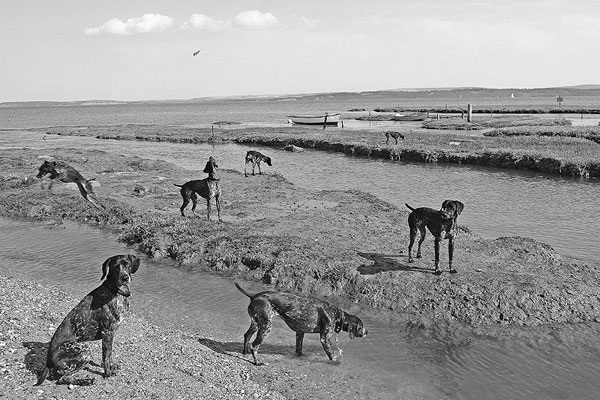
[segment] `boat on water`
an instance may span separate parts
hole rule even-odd
[[[392,118],[393,121],[422,121],[426,120],[429,116],[429,113],[425,112],[421,113],[403,114],[395,114]]]
[[[327,114],[315,115],[288,115],[288,120],[292,123],[296,124],[309,125],[337,125],[340,119],[340,113],[325,113]]]

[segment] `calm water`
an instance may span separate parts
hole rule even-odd
[[[354,376],[351,384],[374,399],[416,398],[426,399],[597,399],[600,395],[600,328],[599,324],[548,327],[535,330],[516,329],[500,332],[493,328],[477,333],[461,325],[425,329],[411,327],[400,317],[393,317],[342,304],[350,312],[360,315],[369,330],[369,336],[351,341],[345,336],[340,336],[339,346],[344,349],[344,362],[336,367],[322,361],[325,357],[316,335],[307,335],[305,347],[307,356],[301,359],[294,356],[294,335],[277,318],[267,343],[261,347],[262,354],[279,354],[284,357],[276,361],[292,368],[302,363],[310,363],[314,379],[333,379],[340,374],[350,374]],[[247,298],[238,292],[231,281],[205,273],[178,268],[176,264],[163,260],[152,260],[138,254],[143,259],[141,268],[133,278],[133,309],[151,320],[170,323],[190,330],[199,337],[207,337],[225,343],[236,343],[240,349],[248,321],[246,312]],[[69,223],[57,227],[49,224],[22,222],[0,218],[0,274],[23,277],[45,283],[58,283],[79,298],[99,284],[102,262],[110,255],[133,252],[116,241],[112,234],[86,226]],[[262,288],[243,283],[252,292]],[[80,256],[85,248],[85,258]]]
[[[393,107],[397,106],[410,107],[416,104],[408,99],[392,100],[388,99],[364,98],[359,100],[341,100],[323,99],[316,101],[299,100],[294,101],[208,101],[193,103],[166,103],[80,106],[0,108],[0,129],[11,129],[56,126],[74,126],[117,124],[159,124],[193,126],[205,126],[221,121],[237,122],[249,125],[266,125],[283,126],[287,124],[287,115],[304,113],[308,114],[328,112],[341,112],[345,128],[363,128],[371,126],[381,126],[381,123],[371,123],[352,120],[358,113],[348,113],[349,109],[360,109],[371,110],[381,107]],[[543,115],[535,114],[545,118],[565,117],[571,120],[574,125],[599,125],[600,115],[587,115],[571,114],[559,115],[549,114]],[[480,100],[484,104],[501,107],[516,102],[499,102],[495,99]],[[419,99],[417,103],[435,107],[444,107],[443,99],[433,103],[427,99]],[[466,107],[467,100],[446,102],[450,105]],[[382,125],[387,126],[406,123],[387,121]],[[591,99],[593,105],[598,102]]]

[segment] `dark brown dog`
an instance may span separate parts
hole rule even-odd
[[[333,334],[342,331],[348,332],[350,339],[367,335],[367,331],[358,317],[350,314],[324,301],[282,292],[270,291],[261,292],[253,295],[247,292],[236,283],[236,287],[252,300],[247,308],[251,319],[250,326],[244,336],[244,343],[243,354],[252,353],[255,365],[260,365],[257,358],[259,346],[266,340],[272,327],[272,316],[278,314],[291,330],[296,331],[296,353],[301,357],[304,333],[319,333],[322,346],[330,360],[335,361],[336,357],[334,355],[330,339]],[[250,340],[255,332],[257,334],[255,339],[250,346]]]
[[[258,166],[259,174],[263,174],[260,167],[261,162],[265,162],[268,166],[272,166],[272,161],[270,157],[264,155],[257,151],[250,150],[246,153],[245,160],[244,173],[247,178],[246,167],[248,163],[252,163],[252,175],[255,175],[255,166]]]
[[[404,135],[402,133],[395,131],[384,131],[384,135],[386,136],[386,145],[389,144],[390,137],[394,139],[395,139],[395,143],[398,144],[398,138],[404,139]]]
[[[203,172],[208,173],[208,177],[202,180],[195,180],[189,181],[182,185],[175,184],[175,186],[180,187],[180,193],[183,199],[183,203],[180,209],[182,216],[185,216],[184,211],[191,199],[192,203],[192,211],[195,216],[195,210],[197,203],[197,194],[206,199],[207,203],[207,218],[210,222],[211,206],[211,199],[215,198],[216,205],[219,221],[222,221],[220,214],[221,205],[220,202],[220,197],[221,193],[219,181],[217,174],[218,165],[216,164],[215,159],[211,156],[204,169]]]
[[[435,242],[435,274],[441,274],[439,267],[439,260],[440,244],[443,239],[448,239],[449,272],[454,273],[458,272],[452,266],[454,246],[454,240],[456,232],[457,220],[458,215],[462,213],[464,206],[460,201],[452,200],[445,200],[442,205],[440,211],[429,208],[413,208],[405,203],[406,206],[412,211],[408,217],[408,222],[410,230],[410,243],[408,249],[408,261],[413,263],[412,254],[412,249],[418,230],[420,233],[420,238],[416,257],[421,259],[421,247],[426,235],[426,227],[433,234]]]
[[[114,334],[120,323],[123,315],[129,308],[129,303],[131,276],[139,269],[140,261],[135,255],[117,255],[107,259],[103,264],[103,274],[101,280],[106,277],[105,281],[81,300],[79,304],[69,312],[57,329],[50,342],[47,357],[47,364],[36,385],[41,385],[51,372],[59,384],[65,384],[88,385],[93,384],[93,377],[86,376],[78,378],[73,375],[79,371],[92,359],[86,341],[102,340],[102,359],[105,378],[114,375],[118,366],[112,362],[112,350]]]
[[[91,183],[94,179],[86,179],[75,169],[65,162],[59,161],[45,161],[39,168],[37,178],[43,178],[45,175],[49,174],[51,181],[49,188],[50,190],[55,179],[65,183],[74,183],[78,186],[80,193],[84,199],[88,201],[98,208],[104,208],[104,206],[98,199],[95,194]]]

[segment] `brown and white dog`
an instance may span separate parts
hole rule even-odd
[[[92,385],[95,378],[87,376],[79,377],[73,376],[79,371],[91,360],[91,354],[86,342],[98,340],[102,340],[102,360],[105,379],[115,374],[118,367],[112,360],[112,351],[114,334],[122,319],[124,312],[129,309],[129,298],[131,294],[131,276],[139,269],[140,261],[135,255],[116,255],[105,260],[102,267],[103,273],[101,280],[105,278],[104,282],[81,300],[79,304],[70,311],[54,333],[49,345],[46,367],[42,372],[36,385],[41,385],[52,372],[52,377],[58,379],[57,383],[63,384]]]
[[[249,328],[244,335],[244,343],[243,354],[252,353],[255,365],[261,365],[258,360],[257,355],[260,346],[268,336],[272,327],[272,319],[275,314],[279,315],[290,329],[296,332],[296,354],[301,357],[304,333],[319,333],[322,346],[331,361],[336,361],[330,339],[333,334],[342,331],[348,332],[350,339],[366,336],[368,332],[364,327],[362,321],[356,316],[350,314],[324,301],[288,293],[273,291],[266,291],[255,294],[251,294],[241,288],[239,284],[235,283],[236,288],[251,299],[248,310],[251,319]],[[255,339],[250,346],[250,340],[255,333],[257,334]]]
[[[86,201],[88,201],[98,208],[104,208],[104,206],[95,195],[91,182],[95,179],[86,179],[74,168],[65,162],[61,161],[44,161],[38,170],[37,178],[42,178],[48,174],[51,180],[49,188],[50,190],[55,179],[65,183],[74,183],[77,185],[81,195]]]
[[[440,244],[443,239],[448,239],[449,272],[454,273],[458,272],[452,266],[454,246],[454,239],[456,234],[457,220],[458,215],[462,213],[464,206],[460,201],[454,200],[445,200],[440,210],[425,207],[419,208],[414,208],[405,203],[406,207],[412,211],[408,217],[408,221],[410,232],[410,241],[408,249],[408,263],[413,262],[412,255],[412,249],[418,230],[420,233],[420,238],[416,258],[421,258],[421,247],[426,235],[426,227],[433,234],[435,242],[435,275],[441,274],[439,267],[439,260]]]

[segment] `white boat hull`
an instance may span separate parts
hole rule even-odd
[[[327,115],[292,115],[288,116],[289,121],[294,124],[313,125],[337,125],[340,119],[340,114],[329,114]]]

